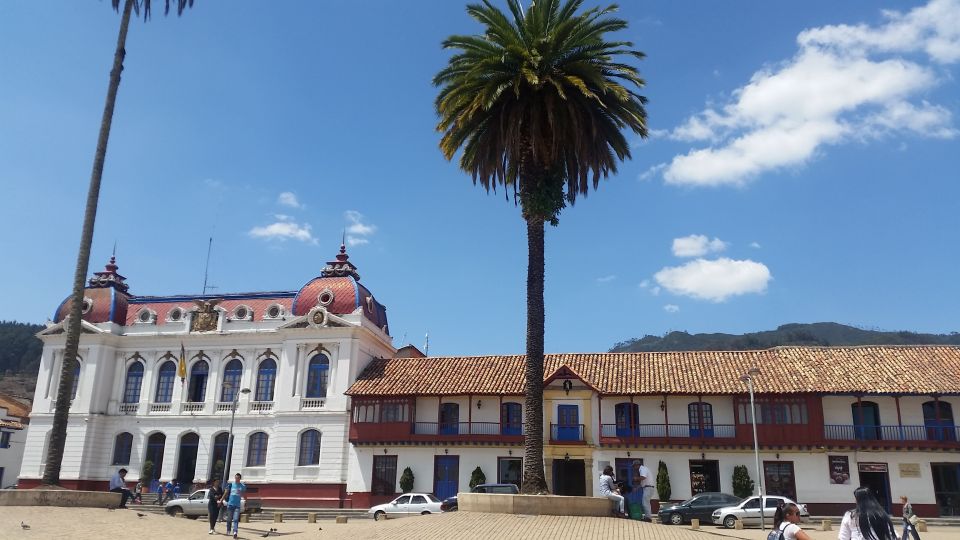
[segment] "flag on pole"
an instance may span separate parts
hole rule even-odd
[[[187,368],[185,354],[185,349],[182,342],[181,344],[181,348],[178,367],[178,375],[182,383],[185,381]]]

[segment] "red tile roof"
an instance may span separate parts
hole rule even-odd
[[[12,397],[5,395],[0,395],[0,408],[3,408],[7,410],[6,416],[10,417],[14,417],[22,419],[26,419],[29,415],[31,407],[28,403],[24,403]]]
[[[755,390],[760,393],[851,393],[960,394],[960,347],[940,346],[865,346],[861,347],[786,347],[749,351],[702,351],[643,353],[547,354],[545,360],[545,380],[562,366],[566,366],[604,394],[743,394],[746,388],[738,378],[754,366],[763,370],[755,379]],[[524,355],[502,356],[406,358],[379,359],[372,361],[346,393],[353,396],[456,395],[471,394],[522,394],[524,383]]]

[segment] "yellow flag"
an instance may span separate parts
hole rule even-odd
[[[182,382],[185,381],[187,368],[185,354],[185,348],[181,342],[181,348],[179,361],[178,368],[178,375]]]

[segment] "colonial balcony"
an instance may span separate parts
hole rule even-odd
[[[870,425],[850,424],[848,425],[824,425],[824,435],[825,443],[829,445],[839,445],[859,447],[912,447],[935,448],[960,448],[958,441],[958,434],[960,426],[946,425]]]
[[[602,424],[601,429],[601,443],[606,444],[666,444],[670,443],[681,444],[707,442],[717,444],[726,444],[733,443],[737,437],[737,426],[714,424],[701,426],[686,424],[639,424],[631,426],[619,424]]]
[[[585,444],[584,431],[584,424],[575,424],[571,425],[561,424],[550,424],[550,444]]]
[[[523,442],[524,430],[522,425],[491,422],[352,422],[350,426],[350,441],[356,443],[401,442],[423,442],[498,443],[519,444]]]

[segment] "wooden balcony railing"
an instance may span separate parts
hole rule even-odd
[[[608,439],[618,439],[622,442],[643,442],[647,440],[684,439],[734,439],[736,435],[736,426],[715,424],[700,426],[685,424],[637,424],[632,426],[619,424],[602,424],[601,429],[601,438]]]
[[[940,443],[956,443],[958,439],[957,435],[960,430],[960,426],[912,425],[863,425],[852,424],[848,425],[824,425],[824,439],[828,441],[885,441],[904,441]]]
[[[551,424],[550,435],[550,441],[553,443],[581,443],[585,442],[584,435],[584,424],[565,425],[559,424]]]
[[[523,425],[493,422],[352,422],[350,428],[350,438],[351,442],[410,441],[449,441],[472,442],[492,441],[521,443],[524,435]]]

